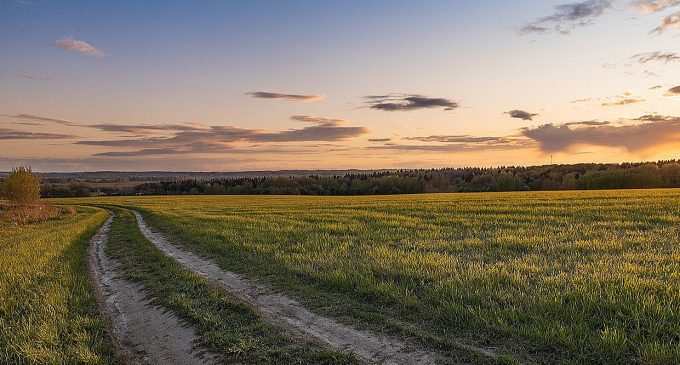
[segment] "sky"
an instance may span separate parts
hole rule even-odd
[[[99,171],[103,170],[228,171],[298,169],[360,169],[530,165],[558,163],[639,161],[680,158],[680,0],[610,0],[344,1],[96,1],[0,0],[0,171],[24,164],[38,171]]]

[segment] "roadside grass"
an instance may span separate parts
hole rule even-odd
[[[144,237],[137,227],[135,218],[131,212],[124,209],[114,208],[116,214],[111,227],[107,253],[119,261],[126,276],[131,281],[141,283],[154,303],[171,310],[196,327],[201,341],[204,346],[224,358],[227,363],[268,364],[353,364],[357,363],[356,359],[352,356],[327,350],[323,347],[287,337],[282,330],[264,323],[252,309],[230,297],[225,292],[201,277],[186,270],[173,259],[166,256]]]
[[[589,363],[614,364],[625,363],[658,364],[680,363],[680,190],[660,190],[457,194],[365,197],[221,196],[143,197],[97,199],[141,209],[151,225],[161,229],[195,252],[214,258],[224,269],[267,280],[319,311],[356,324],[417,337],[424,345],[457,352],[456,341],[489,348],[523,362],[572,364]]]
[[[74,214],[66,215],[40,223],[17,225],[0,221],[0,364],[112,364],[117,362],[113,354],[104,319],[98,314],[96,301],[89,282],[86,256],[89,239],[108,216],[104,211],[92,208],[77,207]]]

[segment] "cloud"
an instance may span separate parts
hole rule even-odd
[[[636,124],[618,125],[610,125],[578,126],[546,124],[535,128],[523,128],[522,134],[538,143],[540,149],[545,152],[565,152],[578,145],[587,145],[623,148],[632,152],[638,152],[648,150],[660,145],[676,143],[680,142],[680,117],[665,117],[650,115],[635,119]]]
[[[323,97],[319,95],[309,95],[291,94],[287,94],[271,92],[260,91],[256,91],[247,93],[245,94],[256,98],[271,99],[280,99],[292,101],[303,101],[308,102],[317,101],[323,99]]]
[[[512,110],[507,112],[504,114],[509,114],[511,118],[513,118],[525,120],[533,120],[533,116],[534,117],[539,115],[535,113],[531,113],[521,110]]]
[[[662,85],[656,85],[651,87],[650,86],[649,90],[654,90],[659,89],[663,87]]]
[[[676,62],[680,61],[680,55],[674,52],[660,52],[655,52],[640,53],[630,57],[643,65],[650,62],[662,62],[667,63]]]
[[[601,106],[606,107],[611,107],[622,106],[644,102],[647,101],[640,97],[635,96],[630,92],[624,92],[622,94],[610,97],[590,98],[586,98],[569,101],[573,104],[579,103],[594,102],[599,102]]]
[[[120,151],[106,152],[94,154],[94,156],[105,157],[139,157],[143,156],[166,155],[186,153],[189,151],[172,148],[151,148],[149,149],[144,149],[136,151]]]
[[[424,142],[454,143],[505,143],[509,141],[506,137],[480,137],[465,135],[432,135],[434,136],[418,137],[405,137],[404,140]]]
[[[106,132],[126,133],[137,134],[148,134],[158,132],[189,131],[195,131],[206,130],[208,127],[197,124],[118,124],[110,123],[92,124],[88,125],[84,124],[79,124],[71,121],[49,117],[45,117],[29,114],[17,114],[15,115],[0,115],[11,118],[26,121],[25,123],[18,123],[16,124],[35,125],[41,125],[44,123],[54,123],[66,126],[74,127],[89,128],[95,129]]]
[[[18,114],[14,115],[1,115],[3,116],[15,119],[31,122],[44,123],[42,122],[54,123],[67,126],[81,126],[77,124],[70,121],[59,119],[44,117],[39,116],[30,114]]]
[[[520,34],[543,33],[547,32],[551,29],[562,34],[569,34],[574,28],[591,24],[596,18],[602,15],[605,11],[611,7],[613,1],[607,0],[588,0],[584,1],[557,5],[553,14],[538,19],[526,25],[520,29]]]
[[[70,37],[60,39],[55,42],[55,46],[62,49],[73,52],[76,52],[84,55],[100,57],[104,55],[101,51],[89,43],[81,40],[77,40]]]
[[[429,136],[421,136],[405,137],[401,140],[412,142],[420,142],[419,144],[401,143],[389,143],[379,146],[369,146],[370,149],[409,151],[430,152],[463,152],[493,150],[512,150],[526,148],[530,147],[533,142],[525,138],[517,138],[513,136],[504,137],[486,136],[454,135],[433,135]]]
[[[0,140],[16,140],[39,139],[69,139],[76,137],[72,135],[49,133],[30,132],[14,130],[5,128],[0,128]]]
[[[636,0],[631,3],[631,6],[636,10],[642,13],[647,14],[652,13],[659,12],[671,7],[675,6],[680,5],[680,0]]]
[[[105,123],[101,124],[96,124],[86,126],[107,132],[131,133],[138,134],[147,134],[152,132],[171,131],[198,131],[206,129],[197,126],[178,124],[160,124],[156,125],[142,124],[120,124]]]
[[[656,28],[651,31],[651,33],[662,33],[667,30],[680,28],[680,11],[675,13],[667,16],[662,19],[662,23]]]
[[[310,123],[324,124],[329,125],[337,125],[341,124],[345,122],[345,120],[341,119],[328,118],[324,117],[319,117],[303,115],[295,115],[291,116],[291,120]]]
[[[668,116],[661,115],[657,114],[647,114],[642,116],[635,119],[633,120],[637,121],[650,122],[671,121],[678,120],[680,117]]]
[[[395,94],[379,95],[373,95],[365,97],[367,103],[371,109],[386,111],[408,111],[420,109],[437,108],[444,108],[444,110],[452,110],[459,107],[459,103],[443,98],[432,98],[414,94]]]
[[[671,88],[667,91],[667,95],[672,96],[680,95],[680,86],[676,86],[676,87]]]
[[[363,127],[346,127],[334,125],[318,125],[303,128],[271,133],[257,133],[252,135],[247,138],[248,141],[257,142],[294,142],[317,141],[337,141],[344,140],[362,135],[368,133],[367,129]]]
[[[535,24],[528,24],[526,25],[520,29],[520,34],[537,34],[546,33],[550,31],[550,29],[546,27],[537,25]]]
[[[234,148],[233,143],[240,142],[260,143],[289,142],[322,142],[341,141],[360,136],[369,132],[363,127],[344,126],[345,121],[341,119],[298,115],[290,118],[315,124],[308,127],[271,132],[227,126],[189,126],[182,124],[162,125],[156,126],[141,124],[125,125],[102,124],[91,126],[102,130],[144,134],[148,130],[157,130],[170,131],[173,136],[150,136],[139,138],[116,139],[106,140],[90,140],[78,141],[77,144],[95,146],[122,148],[137,148],[133,151],[115,151],[102,153],[98,156],[120,157],[127,156],[140,156],[188,153],[223,153]]]
[[[223,153],[233,150],[233,148],[227,144],[216,142],[201,142],[197,141],[191,143],[169,147],[151,148],[145,148],[140,150],[130,151],[117,151],[98,153],[93,156],[120,157],[147,156],[164,155],[189,154],[192,153],[203,153],[207,154],[214,153]]]
[[[369,146],[368,149],[431,152],[466,152],[492,150],[510,150],[521,149],[530,147],[532,142],[526,139],[519,139],[512,137],[492,137],[460,135],[448,136],[442,135],[438,136],[412,137],[404,137],[403,140],[421,142],[421,144],[406,144],[390,143],[380,146]]]
[[[599,126],[608,125],[611,123],[607,121],[602,121],[590,120],[592,121],[587,121],[571,122],[563,124],[563,125],[568,126]]]
[[[47,76],[42,75],[38,75],[27,73],[17,73],[16,76],[20,77],[20,78],[32,80],[45,81],[50,80],[51,78]]]
[[[622,106],[632,104],[640,103],[645,101],[644,99],[625,97],[626,98],[621,98],[618,100],[607,102],[602,103],[601,105],[606,107],[615,106]]]
[[[371,138],[373,139],[368,139],[369,142],[376,142],[374,143],[383,142],[389,142],[393,139],[389,138]]]

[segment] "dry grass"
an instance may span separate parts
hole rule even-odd
[[[53,219],[59,218],[63,216],[73,215],[75,212],[74,208],[70,207],[61,207],[43,203],[32,204],[28,205],[18,205],[5,202],[0,202],[0,222],[16,225],[43,222]]]

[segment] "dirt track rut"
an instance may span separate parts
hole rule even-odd
[[[182,364],[193,365],[214,363],[214,357],[200,351],[194,347],[197,337],[194,329],[184,324],[170,312],[150,304],[141,286],[130,282],[119,277],[118,264],[106,255],[104,251],[113,217],[110,217],[91,240],[89,251],[89,266],[92,278],[96,286],[99,307],[108,317],[112,325],[112,334],[125,362],[131,364]]]

